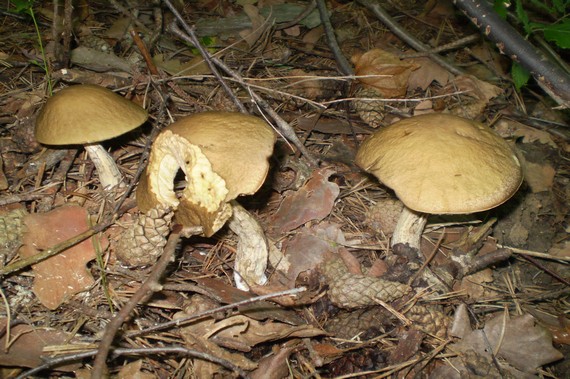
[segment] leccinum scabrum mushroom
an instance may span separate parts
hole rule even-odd
[[[234,201],[236,197],[255,193],[263,183],[269,168],[268,158],[272,154],[275,136],[271,128],[261,119],[253,116],[229,112],[205,112],[180,119],[163,130],[153,143],[148,165],[139,183],[136,194],[139,210],[144,213],[157,206],[166,206],[174,209],[177,222],[185,226],[202,226],[205,236],[211,236],[217,231],[235,214],[229,224],[240,240],[235,260],[235,278],[238,288],[247,289],[247,283],[264,284],[266,280],[264,273],[268,258],[267,244],[260,227],[254,227],[258,222]],[[174,190],[174,180],[180,168],[185,173],[186,185],[178,199]],[[245,249],[244,241],[254,239],[258,242]]]
[[[35,135],[38,142],[47,145],[83,145],[96,168],[103,189],[109,189],[118,185],[121,181],[122,177],[114,160],[99,143],[124,134],[140,126],[148,118],[148,114],[143,108],[103,87],[92,85],[74,85],[61,90],[47,100],[38,115],[36,121]]]
[[[523,178],[520,163],[512,148],[490,128],[478,122],[447,114],[429,114],[404,119],[375,132],[363,142],[356,156],[357,165],[376,176],[380,182],[393,189],[405,206],[392,237],[391,245],[406,244],[419,251],[421,235],[425,226],[428,214],[468,214],[488,210],[505,202],[518,190]]]

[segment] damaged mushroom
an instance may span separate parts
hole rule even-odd
[[[262,120],[254,116],[228,112],[206,112],[183,118],[164,129],[154,141],[148,165],[139,183],[136,194],[139,211],[146,212],[158,206],[169,207],[175,211],[176,221],[185,226],[202,226],[204,236],[211,236],[230,220],[228,225],[239,238],[234,270],[234,275],[238,289],[248,289],[247,283],[261,285],[267,281],[264,273],[268,259],[268,247],[263,231],[255,219],[233,199],[241,195],[253,194],[262,186],[269,169],[268,159],[272,152],[276,137],[270,127]],[[187,184],[178,198],[174,188],[174,181],[179,170],[183,171]]]
[[[393,189],[405,206],[399,219],[390,245],[406,244],[420,252],[420,239],[427,220],[427,214],[469,214],[491,209],[507,201],[519,189],[523,178],[520,163],[512,148],[490,128],[478,122],[447,114],[429,114],[404,119],[374,133],[363,142],[356,156],[357,165],[376,176],[382,183]]]
[[[146,121],[148,114],[143,108],[106,88],[94,85],[75,85],[63,89],[48,99],[36,118],[35,136],[38,142],[47,145],[83,145],[98,172],[101,184],[104,189],[109,189],[118,185],[122,180],[122,176],[114,160],[104,148],[98,143],[119,136],[136,128]]]

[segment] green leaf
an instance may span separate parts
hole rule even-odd
[[[511,68],[511,74],[515,87],[518,91],[527,84],[531,76],[529,71],[524,68],[518,63],[513,61]]]
[[[14,11],[19,14],[20,14],[24,13],[29,14],[32,12],[33,0],[12,0],[11,2],[14,6],[15,7]]]
[[[558,13],[563,14],[567,12],[568,8],[570,8],[570,0],[552,0],[553,7]]]
[[[564,22],[556,24],[548,25],[544,25],[543,31],[545,39],[551,42],[555,43],[561,48],[566,49],[570,49],[570,20],[565,18]]]
[[[507,16],[508,10],[507,10],[510,5],[510,2],[506,0],[495,0],[494,3],[493,7],[495,11],[499,16],[501,19],[505,20]]]
[[[530,23],[529,20],[528,15],[525,10],[524,11],[523,5],[521,0],[516,0],[515,3],[515,12],[519,21],[522,23],[526,33],[529,34],[531,33]]]

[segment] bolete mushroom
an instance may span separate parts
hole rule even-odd
[[[146,121],[148,114],[143,108],[106,88],[95,85],[74,85],[61,90],[47,100],[38,115],[36,120],[35,135],[38,142],[47,145],[83,145],[96,168],[103,189],[109,189],[118,185],[122,181],[122,176],[114,160],[104,148],[98,143],[119,136],[136,128]]]
[[[144,213],[157,206],[174,208],[176,221],[185,226],[202,226],[204,236],[211,236],[229,220],[229,226],[238,236],[240,240],[235,260],[234,275],[239,288],[248,289],[247,283],[262,284],[267,280],[264,274],[268,258],[268,250],[266,240],[256,220],[233,200],[240,195],[254,194],[263,184],[269,169],[268,158],[272,153],[276,137],[271,128],[261,119],[254,116],[228,112],[205,112],[183,118],[165,128],[157,137],[153,144],[148,165],[139,183],[136,194],[139,210]],[[174,180],[180,168],[185,175],[186,185],[178,198],[174,189]]]
[[[468,214],[488,210],[505,202],[518,190],[523,178],[520,163],[512,148],[490,128],[478,122],[447,114],[427,114],[404,119],[375,132],[363,142],[356,156],[357,165],[376,176],[382,183],[393,189],[405,206],[399,219],[391,241],[392,247],[401,242],[420,251],[420,239],[427,220],[427,214]]]

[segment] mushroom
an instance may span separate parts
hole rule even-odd
[[[202,226],[204,235],[208,237],[214,234],[230,219],[229,226],[238,236],[239,240],[235,261],[234,274],[238,288],[248,289],[247,283],[263,285],[267,279],[264,274],[268,258],[267,242],[261,228],[255,219],[234,200],[239,196],[255,193],[263,183],[269,170],[268,158],[272,153],[276,138],[271,128],[261,119],[253,116],[229,112],[205,112],[183,118],[165,128],[157,137],[153,144],[148,165],[139,183],[136,194],[139,210],[144,213],[157,206],[175,209],[175,219],[184,226]],[[187,182],[179,197],[175,194],[174,181],[180,168],[184,173]]]
[[[48,99],[36,118],[35,136],[38,142],[47,145],[83,145],[96,168],[102,187],[108,189],[115,187],[121,182],[122,176],[114,160],[104,148],[98,143],[116,137],[132,130],[143,124],[148,117],[147,112],[141,107],[106,88],[94,85],[75,85],[63,89]]]
[[[399,219],[391,241],[391,246],[401,243],[406,244],[420,252],[420,239],[427,220],[427,214],[469,214],[487,210],[498,206],[511,198],[521,185],[523,177],[519,160],[509,145],[490,128],[480,123],[448,114],[427,114],[404,119],[375,132],[363,142],[356,156],[356,165],[371,173],[387,186],[393,189],[405,206]]]

